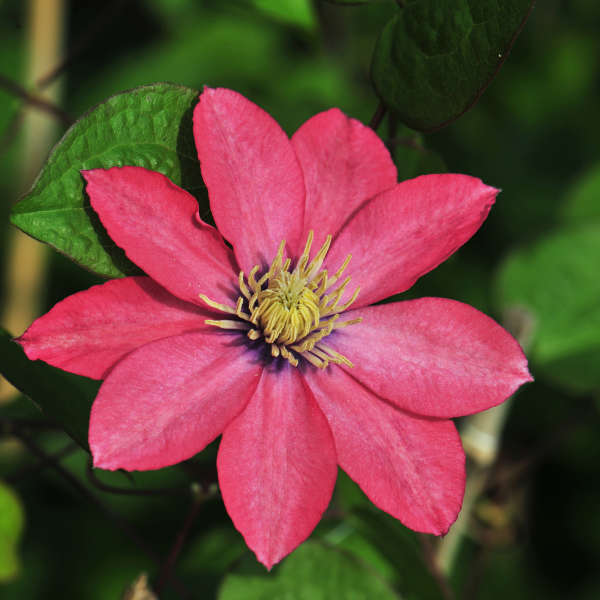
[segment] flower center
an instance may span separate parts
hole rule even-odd
[[[291,259],[283,259],[285,240],[281,242],[277,253],[267,272],[257,279],[258,265],[254,267],[246,277],[242,270],[239,275],[240,294],[235,308],[212,301],[202,293],[199,297],[211,307],[236,316],[239,320],[206,320],[206,323],[223,328],[245,330],[251,340],[263,339],[270,347],[272,356],[285,358],[294,366],[298,365],[298,354],[319,368],[325,368],[330,362],[352,366],[351,361],[322,342],[333,330],[361,322],[361,318],[340,322],[339,317],[355,300],[359,291],[358,287],[346,303],[339,303],[350,280],[348,276],[335,288],[351,258],[350,254],[333,276],[329,276],[327,270],[320,270],[331,243],[330,234],[311,262],[308,261],[314,235],[311,230],[302,254],[295,267],[291,270]]]
[[[254,315],[261,325],[266,343],[291,344],[308,335],[313,328],[319,324],[320,314],[318,296],[306,285],[304,280],[296,274],[283,271],[269,282],[268,288],[257,293],[257,308]]]

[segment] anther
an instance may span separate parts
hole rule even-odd
[[[322,342],[333,330],[361,322],[360,318],[347,321],[339,321],[340,314],[354,302],[360,290],[355,290],[348,301],[341,305],[339,303],[350,281],[350,277],[346,277],[338,287],[326,294],[339,279],[351,260],[349,254],[332,278],[328,276],[327,270],[320,271],[332,241],[332,236],[328,235],[325,241],[310,262],[310,252],[315,234],[310,230],[303,251],[294,268],[290,271],[292,260],[288,258],[284,259],[285,239],[280,243],[276,254],[268,270],[259,278],[260,265],[254,266],[246,277],[242,270],[238,277],[240,295],[234,308],[213,301],[203,294],[199,295],[206,304],[212,308],[235,316],[241,320],[207,320],[206,323],[226,329],[246,330],[248,338],[252,340],[262,339],[271,346],[270,351],[273,358],[282,357],[294,366],[298,365],[298,358],[294,352],[318,368],[325,368],[330,362],[352,366],[349,360]]]

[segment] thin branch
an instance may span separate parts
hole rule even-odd
[[[179,495],[183,492],[189,490],[189,485],[181,485],[168,488],[157,488],[153,489],[135,488],[126,488],[118,486],[114,486],[103,482],[98,478],[93,468],[91,458],[88,462],[86,471],[89,482],[98,489],[104,492],[123,495],[140,496],[154,496]]]
[[[119,529],[129,537],[142,552],[157,564],[160,564],[160,558],[146,543],[140,536],[132,525],[125,519],[108,507],[79,481],[72,473],[55,460],[44,450],[26,433],[22,430],[16,430],[15,434],[31,452],[42,461],[48,462],[48,466],[53,469],[74,488],[83,496],[91,502]],[[191,595],[186,589],[181,582],[172,577],[173,586],[179,595],[183,598],[190,599]]]
[[[444,599],[445,600],[454,600],[455,597],[454,593],[446,576],[439,567],[436,561],[435,552],[429,536],[425,534],[418,534],[422,549],[424,558],[429,570],[436,581]]]
[[[460,432],[467,459],[467,477],[463,502],[460,514],[448,533],[437,546],[436,561],[439,569],[446,574],[451,573],[462,540],[468,529],[473,509],[477,500],[482,494],[492,468],[497,458],[504,425],[509,413],[514,397],[510,396],[504,403],[466,418]],[[515,337],[526,351],[531,340],[532,319],[528,312],[515,308],[504,316],[503,324]]]
[[[399,140],[397,139],[398,125],[399,125],[397,115],[396,113],[392,112],[388,118],[388,125],[387,140],[386,145],[392,157],[394,157],[397,145]]]
[[[580,428],[590,423],[590,419],[594,419],[597,414],[594,405],[590,404],[586,409],[577,409],[575,414],[566,419],[561,425],[529,452],[527,456],[514,463],[502,474],[492,472],[482,492],[489,493],[508,489],[514,486],[527,475],[552,451]]]
[[[50,466],[54,462],[58,462],[65,458],[80,448],[74,441],[68,444],[61,450],[55,454],[49,455],[47,459],[37,461],[36,463],[24,467],[18,471],[6,477],[5,481],[12,485],[17,485],[23,480],[30,476],[38,473]]]
[[[388,148],[393,148],[397,145],[403,146],[421,152],[427,152],[427,149],[420,142],[417,137],[404,136],[402,137],[391,137],[388,141]]]
[[[373,130],[377,130],[383,119],[386,113],[387,109],[381,100],[374,114],[369,123],[369,125]]]
[[[72,125],[74,121],[70,115],[69,115],[58,106],[45,99],[30,93],[22,86],[1,74],[0,75],[0,86],[10,93],[22,99],[28,104],[46,112],[52,115],[61,121],[64,125],[68,126]]]
[[[0,157],[9,150],[11,145],[16,141],[22,124],[24,115],[22,110],[18,110],[11,118],[0,138]]]
[[[170,551],[161,568],[157,583],[155,587],[155,591],[157,595],[161,594],[167,584],[173,578],[173,571],[178,557],[204,502],[209,497],[210,491],[208,494],[204,492],[199,484],[193,484],[192,490],[193,496],[192,503],[182,526],[176,536]]]
[[[59,425],[52,421],[42,419],[11,417],[0,416],[0,434],[11,434],[18,435],[19,431],[30,429],[38,430],[49,429],[55,429],[64,430]]]
[[[36,82],[36,87],[40,90],[45,88],[63,74],[74,61],[83,53],[87,50],[90,44],[112,20],[119,12],[127,0],[114,0],[108,7],[104,6],[95,19],[93,19],[91,26],[74,42],[64,60],[45,75],[39,78]]]

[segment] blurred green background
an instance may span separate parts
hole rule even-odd
[[[377,131],[385,140],[392,129],[394,155],[401,179],[443,170],[472,174],[503,190],[485,225],[460,252],[419,282],[405,296],[443,296],[467,302],[509,325],[510,315],[518,311],[536,381],[519,392],[506,423],[499,456],[482,497],[477,501],[450,580],[458,599],[600,599],[600,401],[600,5],[593,0],[539,1],[500,73],[477,104],[454,123],[435,134],[422,135],[385,120]],[[367,123],[379,104],[369,79],[369,66],[377,35],[398,9],[394,1],[381,0],[355,6],[305,0],[131,0],[110,2],[76,1],[66,4],[64,53],[71,58],[61,78],[64,111],[75,118],[113,94],[148,82],[169,81],[200,89],[204,85],[232,87],[268,110],[290,134],[314,113],[334,106]],[[57,428],[42,427],[39,412],[26,397],[0,405],[0,580],[0,599],[74,598],[97,599],[118,598],[142,571],[155,580],[192,501],[185,490],[159,496],[120,495],[102,490],[86,474],[88,456]],[[175,568],[178,584],[167,587],[161,598],[407,598],[416,600],[445,597],[428,567],[421,539],[375,508],[342,473],[332,505],[309,542],[266,576],[234,529],[218,496],[203,503]],[[9,261],[9,209],[26,188],[23,182],[24,141],[18,124],[24,101],[0,85],[0,266]],[[24,86],[27,60],[27,3],[17,0],[0,1],[0,75]],[[96,473],[103,482],[129,489],[183,486],[191,480],[212,481],[216,451],[215,445],[184,465],[145,474]],[[44,277],[38,315],[66,296],[100,280],[53,252]],[[62,453],[59,463],[80,483],[76,485],[11,434],[11,422],[32,422],[27,435],[45,455]],[[123,519],[143,540],[144,551],[123,529]],[[4,281],[0,299],[10,296]],[[58,122],[57,137],[66,128]]]

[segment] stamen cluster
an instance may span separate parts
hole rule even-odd
[[[213,308],[236,316],[240,320],[207,320],[206,323],[227,329],[247,330],[247,336],[252,340],[263,338],[270,347],[272,357],[284,357],[294,366],[299,365],[298,354],[317,367],[325,368],[330,362],[352,366],[351,361],[322,342],[332,331],[362,321],[358,319],[339,322],[340,315],[358,298],[358,287],[347,302],[339,303],[350,280],[348,276],[335,288],[352,257],[347,256],[340,268],[330,277],[327,270],[320,270],[332,240],[330,235],[310,263],[309,256],[314,234],[310,230],[304,250],[295,267],[291,270],[291,258],[283,259],[285,240],[279,245],[278,251],[268,271],[257,279],[260,267],[255,265],[246,277],[242,270],[239,274],[240,295],[235,308],[212,301],[203,294],[199,294],[204,302]]]

